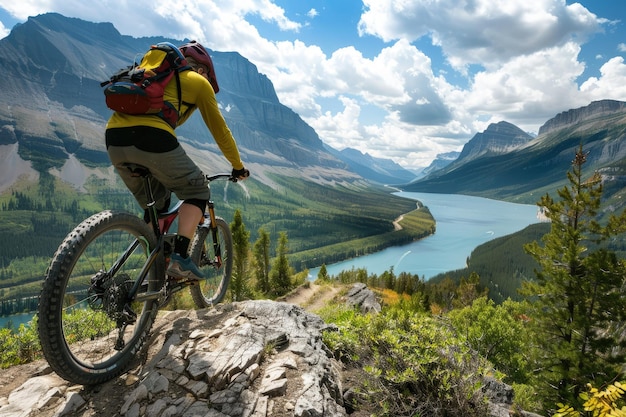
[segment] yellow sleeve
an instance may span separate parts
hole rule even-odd
[[[218,106],[215,94],[209,82],[205,78],[193,71],[186,71],[181,74],[181,84],[183,100],[186,103],[194,104],[199,111],[205,123],[222,153],[235,169],[242,169],[244,166],[241,160],[238,148],[235,140]],[[176,97],[176,90],[175,83],[170,83],[166,90],[166,99],[173,90],[173,96]],[[188,119],[192,112],[187,112],[184,118],[180,119],[178,125],[180,125]]]

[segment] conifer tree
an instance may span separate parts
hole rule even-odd
[[[534,317],[539,327],[537,338],[539,374],[539,391],[545,394],[544,406],[548,408],[559,402],[573,404],[579,401],[579,396],[588,382],[598,386],[619,376],[625,357],[625,345],[614,328],[625,320],[626,302],[623,289],[626,269],[623,261],[606,247],[607,241],[624,231],[626,211],[619,216],[612,215],[603,226],[599,221],[602,186],[601,176],[596,172],[587,180],[583,180],[583,167],[587,156],[580,146],[567,176],[570,183],[558,191],[559,202],[548,195],[543,196],[538,204],[551,222],[551,229],[542,239],[543,245],[535,241],[524,248],[539,262],[540,268],[536,273],[536,280],[523,283],[523,294],[529,297],[536,309]]]
[[[270,270],[270,237],[268,233],[265,229],[261,228],[257,231],[259,236],[254,245],[253,251],[255,263],[256,289],[264,294],[268,294],[270,291],[270,280],[269,276]]]
[[[240,210],[235,210],[233,221],[230,226],[233,239],[233,271],[230,286],[231,297],[233,301],[239,301],[250,297],[252,293],[249,283],[248,271],[249,257],[249,242],[250,232],[246,230]]]
[[[327,270],[326,264],[322,264],[319,271],[317,275],[317,280],[321,281],[326,282],[330,281],[330,277]]]
[[[286,232],[280,232],[278,245],[276,253],[276,258],[274,259],[270,273],[270,279],[273,293],[278,296],[288,293],[293,287],[291,278],[293,274],[293,270],[289,264],[287,257],[288,249],[287,245],[288,241]]]

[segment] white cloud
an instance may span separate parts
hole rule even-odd
[[[1,39],[5,37],[10,33],[10,29],[7,29],[1,21],[0,23],[0,39]]]
[[[298,31],[302,25],[285,17],[285,11],[270,0],[239,0],[235,2],[228,0],[189,0],[174,7],[171,0],[102,0],[95,2],[85,2],[81,0],[21,0],[17,2],[13,0],[0,0],[0,6],[17,19],[24,20],[28,17],[52,11],[71,17],[77,17],[95,22],[110,21],[124,34],[135,36],[154,36],[158,34],[169,37],[181,34],[199,39],[202,34],[219,33],[219,29],[239,29],[231,26],[234,22],[240,23],[245,22],[245,26],[251,26],[243,19],[246,15],[253,14],[268,22],[274,23],[283,31]],[[250,29],[243,28],[244,32]]]
[[[573,37],[580,39],[600,30],[600,20],[579,4],[566,5],[564,0],[433,0],[428,2],[384,0],[364,0],[365,10],[359,23],[360,33],[376,35],[386,41],[405,38],[412,41],[427,35],[431,36],[433,44],[440,46],[453,66],[459,69],[472,62],[487,66],[498,65],[516,56],[532,53],[542,49],[567,42]]]
[[[562,46],[545,49],[529,55],[516,57],[495,70],[479,72],[475,75],[471,88],[462,102],[469,113],[468,117],[476,117],[481,115],[490,116],[489,123],[504,120],[514,123],[526,130],[536,131],[540,125],[558,112],[587,104],[586,99],[578,94],[577,78],[584,72],[584,65],[576,60],[580,50],[579,46],[571,42]]]
[[[622,57],[614,57],[601,67],[601,77],[591,77],[581,85],[580,89],[587,101],[605,99],[626,100],[626,66]]]

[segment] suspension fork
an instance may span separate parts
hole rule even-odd
[[[207,206],[210,222],[210,230],[212,235],[213,241],[213,248],[215,256],[215,259],[211,260],[218,268],[221,267],[222,261],[221,252],[221,248],[218,239],[218,230],[216,217],[214,209],[214,202],[210,200],[207,202]]]

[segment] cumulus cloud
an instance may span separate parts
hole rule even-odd
[[[10,32],[10,30],[6,28],[2,22],[0,22],[0,39],[6,37]]]
[[[386,41],[397,39],[415,40],[427,35],[431,37],[433,44],[440,46],[452,65],[457,68],[473,63],[489,66],[497,65],[519,55],[530,54],[548,47],[565,43],[574,37],[581,40],[600,29],[601,20],[577,3],[567,6],[564,0],[508,0],[504,1],[482,0],[434,0],[429,2],[384,0],[364,0],[365,10],[359,23],[359,32],[374,35]]]
[[[469,114],[490,116],[488,122],[496,122],[506,120],[521,125],[525,128],[536,131],[541,124],[554,115],[565,104],[571,108],[588,104],[586,98],[579,95],[576,79],[584,72],[584,65],[576,60],[581,48],[576,44],[571,42],[561,46],[545,49],[526,56],[515,57],[496,70],[479,72],[475,76],[471,87],[463,101]]]
[[[580,90],[589,101],[604,99],[609,99],[624,100],[626,97],[626,66],[622,57],[614,57],[602,66],[600,70],[601,77],[591,77],[580,86]]]
[[[86,2],[79,0],[22,0],[18,2],[10,0],[0,0],[0,6],[17,19],[24,20],[28,17],[51,11],[96,22],[111,20],[122,33],[134,36],[153,36],[157,34],[168,36],[183,34],[198,38],[205,32],[212,34],[212,29],[215,25],[219,27],[224,23],[223,29],[233,29],[232,24],[245,22],[245,16],[249,14],[256,15],[265,21],[276,24],[283,31],[298,31],[302,25],[287,18],[284,9],[275,4],[272,0],[247,0],[234,2],[227,0],[189,0],[173,7],[171,0],[109,0],[94,2]],[[246,22],[246,26],[252,26]]]

